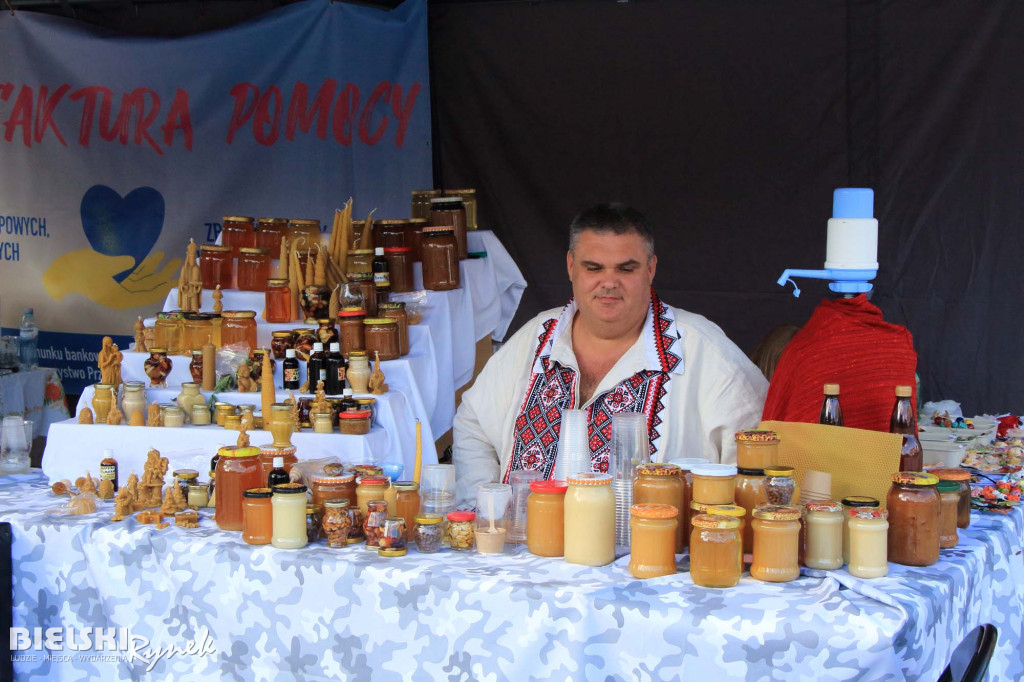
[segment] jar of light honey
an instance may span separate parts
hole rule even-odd
[[[877,499],[865,496],[848,496],[841,500],[844,521],[843,528],[843,562],[847,564],[850,562],[849,521],[851,517],[851,510],[858,508],[879,508],[880,504]]]
[[[615,498],[611,488],[612,475],[603,473],[582,472],[569,477],[564,509],[564,556],[567,563],[595,566],[602,566],[612,562],[615,557]]]
[[[678,511],[673,505],[644,503],[633,505],[630,510],[630,549],[631,553],[628,569],[635,578],[644,579],[674,574],[676,570],[675,558],[676,530],[678,526]]]
[[[830,501],[809,502],[805,506],[805,547],[804,564],[809,568],[824,570],[834,570],[843,566],[842,546],[843,518],[842,507],[839,503]]]
[[[759,580],[771,582],[786,582],[796,579],[800,572],[798,559],[801,510],[791,506],[762,505],[754,510],[752,523],[754,532],[753,559],[750,570],[751,577]]]
[[[257,347],[257,325],[255,319],[256,311],[234,310],[222,312],[221,339],[222,346],[245,345],[251,350]]]
[[[748,469],[758,469],[763,470],[777,464],[779,439],[774,431],[758,429],[738,431],[735,435],[737,454],[737,467]]]
[[[677,509],[677,514],[683,504],[685,495],[681,469],[673,463],[651,463],[636,466],[633,488],[632,498],[633,504],[656,504],[669,505]],[[681,513],[677,524],[675,552],[680,554],[684,549],[684,535],[686,530]]]
[[[875,507],[850,508],[847,514],[850,539],[850,558],[848,562],[848,570],[851,575],[865,579],[872,579],[885,576],[888,572],[887,539],[889,526],[887,510]]]
[[[693,528],[689,544],[690,548],[690,575],[695,585],[714,588],[726,588],[735,586],[739,582],[742,572],[741,540],[739,530],[741,519],[736,517],[702,514],[692,517]]]
[[[530,494],[527,500],[527,545],[530,552],[538,556],[551,557],[559,557],[564,555],[564,509],[565,497],[568,485],[555,479],[530,482]]]
[[[702,504],[735,504],[735,486],[737,471],[735,466],[709,463],[694,466],[691,470],[693,481],[693,491],[692,500]]]

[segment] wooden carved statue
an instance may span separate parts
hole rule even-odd
[[[178,309],[186,311],[199,311],[201,306],[202,286],[201,272],[196,260],[197,247],[193,239],[190,239],[179,277],[178,296]]]

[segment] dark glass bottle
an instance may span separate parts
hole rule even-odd
[[[283,363],[282,371],[283,381],[283,388],[287,390],[297,390],[300,388],[299,371],[299,364],[296,355],[296,351],[292,348],[286,349],[286,357]]]
[[[389,262],[385,256],[382,246],[375,249],[375,255],[371,265],[373,274],[377,304],[388,302],[391,288],[390,281]]]
[[[343,390],[343,397],[339,404],[339,411],[350,411],[359,409],[359,405],[353,397],[353,391],[350,387]]]
[[[327,395],[341,395],[345,386],[345,377],[347,365],[341,352],[339,343],[331,343],[330,350],[326,357],[326,375],[325,390]]]
[[[273,467],[268,475],[267,486],[272,488],[273,486],[285,484],[290,482],[289,474],[284,468],[284,461],[283,457],[277,456],[273,458]]]
[[[118,465],[117,460],[112,457],[112,450],[104,450],[104,457],[100,463],[100,480],[111,480],[115,494],[119,490],[118,479]]]
[[[318,342],[313,344],[313,350],[307,362],[307,367],[308,393],[316,393],[318,381],[324,381],[326,390],[326,355],[322,343]]]
[[[923,467],[923,452],[918,435],[916,417],[911,399],[912,393],[911,386],[896,386],[895,392],[896,398],[890,421],[890,433],[902,435],[903,439],[899,471],[921,471]]]
[[[824,385],[824,398],[819,418],[819,423],[825,425],[842,426],[844,425],[842,412],[839,400],[840,385],[835,383],[828,383]]]

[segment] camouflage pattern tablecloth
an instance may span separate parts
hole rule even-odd
[[[156,528],[131,520],[111,525],[109,506],[92,515],[74,517],[51,513],[59,503],[38,474],[0,479],[0,515],[14,526],[14,627],[47,628],[126,627],[148,647],[139,649],[154,665],[149,673],[145,661],[103,660],[86,652],[21,651],[14,666],[19,679],[255,679],[494,680],[559,679],[936,680],[959,642],[976,626],[990,621],[999,628],[999,644],[990,668],[990,680],[1020,680],[1024,674],[1021,632],[1024,595],[1021,512],[1004,516],[975,514],[957,549],[943,551],[939,564],[921,570],[892,565],[888,578],[861,582],[844,571],[808,572],[792,584],[771,585],[745,577],[735,589],[715,590],[695,587],[687,572],[642,582],[629,577],[626,557],[605,568],[584,568],[533,556],[520,549],[493,556],[451,552],[382,559],[358,546],[332,551],[323,544],[296,551],[250,546],[204,517],[200,529]],[[185,646],[196,641],[191,652],[170,657],[154,655],[155,647]]]

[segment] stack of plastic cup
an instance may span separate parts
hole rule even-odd
[[[619,413],[612,416],[612,443],[610,455],[609,472],[612,476],[612,487],[615,498],[616,528],[616,546],[630,546],[630,509],[632,502],[633,479],[636,466],[650,461],[650,452],[646,416],[641,413]]]
[[[436,464],[422,466],[420,487],[421,513],[433,513],[440,514],[443,519],[443,542],[447,543],[447,514],[455,509],[455,496],[456,486],[455,467],[451,465]]]
[[[530,483],[541,480],[541,475],[540,471],[519,470],[511,472],[509,479],[512,487],[511,506],[509,529],[506,538],[506,542],[515,543],[524,543],[527,539],[527,502],[530,492]]]
[[[573,474],[592,471],[586,416],[585,410],[563,410],[555,465],[552,477],[557,480],[564,481]]]

